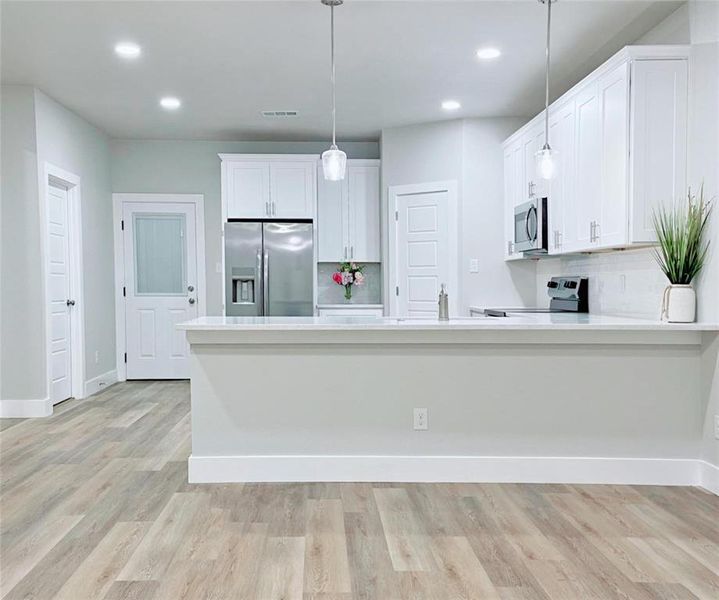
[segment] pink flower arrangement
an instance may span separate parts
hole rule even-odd
[[[365,280],[365,276],[362,272],[363,266],[357,264],[352,262],[344,262],[339,265],[338,270],[332,274],[332,279],[335,283],[344,287],[345,289],[345,299],[350,301],[352,293],[352,286],[356,284],[358,286],[363,284]]]

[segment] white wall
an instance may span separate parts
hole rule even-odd
[[[84,296],[85,362],[85,382],[114,370],[116,362],[115,350],[114,271],[110,175],[109,139],[103,132],[43,93],[35,90],[38,162],[39,174],[43,177],[45,161],[81,177],[82,248]]]
[[[2,86],[0,94],[1,138],[1,225],[0,244],[2,248],[0,268],[0,374],[0,400],[41,400],[47,397],[45,369],[45,352],[42,292],[39,215],[35,113],[33,88],[24,86]]]
[[[177,141],[111,140],[112,176],[112,191],[118,193],[199,193],[205,196],[205,224],[207,291],[208,315],[222,315],[222,274],[217,272],[216,265],[220,263],[222,254],[221,223],[220,161],[217,153],[260,153],[319,154],[327,148],[327,142],[224,142]],[[377,142],[343,142],[339,144],[350,158],[379,158],[379,148]]]
[[[460,293],[460,313],[466,316],[469,305],[520,305],[533,302],[536,282],[536,268],[534,262],[518,263],[504,263],[503,258],[503,228],[496,225],[503,222],[503,163],[502,142],[523,123],[523,119],[482,119],[452,120],[383,130],[381,140],[382,166],[382,228],[383,256],[387,256],[388,240],[387,234],[388,188],[392,186],[454,179],[458,185],[460,229],[461,267],[460,290],[449,290],[449,294]],[[479,273],[469,274],[469,260],[475,258],[479,261]],[[385,304],[389,304],[386,292],[394,287],[387,281],[388,269],[385,269]]]

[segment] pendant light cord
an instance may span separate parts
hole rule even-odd
[[[545,147],[549,147],[549,114],[548,110],[549,106],[549,94],[550,60],[550,42],[551,20],[551,8],[552,0],[545,0],[547,4],[547,22],[546,45],[546,57],[545,80]]]
[[[332,92],[332,143],[333,147],[336,146],[336,102],[335,79],[335,57],[334,34],[334,5],[331,5],[331,70]]]

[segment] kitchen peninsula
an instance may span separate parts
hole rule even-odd
[[[267,318],[204,317],[181,325],[191,346],[192,450],[189,465],[190,482],[265,481],[496,481],[642,483],[696,485],[702,480],[701,442],[708,397],[719,392],[715,376],[719,343],[719,324],[677,325],[609,316],[546,314],[505,318],[466,318],[440,322],[435,320],[349,317]],[[416,408],[428,411],[425,420],[417,428]]]

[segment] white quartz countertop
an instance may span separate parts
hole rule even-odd
[[[455,318],[445,321],[429,318],[360,317],[353,316],[305,317],[203,317],[179,324],[178,329],[189,331],[351,331],[355,330],[376,331],[424,331],[441,330],[467,331],[478,330],[500,331],[504,330],[575,331],[719,331],[719,323],[694,323],[684,324],[664,323],[659,321],[607,315],[554,313],[534,313],[500,317],[477,317]]]

